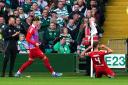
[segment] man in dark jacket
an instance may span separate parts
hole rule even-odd
[[[7,65],[7,64],[9,61],[10,59],[10,66],[9,73],[9,77],[13,77],[13,70],[15,61],[17,48],[16,44],[18,39],[19,31],[18,32],[17,27],[16,29],[14,25],[15,23],[15,18],[14,17],[10,17],[8,21],[8,24],[6,28],[5,29],[4,31],[3,29],[4,46],[5,46],[4,49],[4,55],[3,64],[2,73],[1,77],[5,77],[5,72]]]

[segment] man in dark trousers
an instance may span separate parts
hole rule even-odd
[[[1,77],[5,77],[5,73],[8,61],[9,62],[10,60],[10,62],[9,77],[13,77],[13,70],[16,56],[17,48],[17,44],[16,46],[17,43],[19,32],[15,26],[14,27],[15,22],[15,18],[12,16],[11,15],[8,21],[8,24],[4,31],[3,30],[4,44],[4,57],[3,64],[2,73]]]

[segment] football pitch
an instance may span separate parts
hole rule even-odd
[[[0,85],[128,85],[128,75],[118,75],[114,78],[113,79],[105,77],[99,78],[91,78],[88,76],[84,76],[83,74],[73,73],[63,73],[63,76],[58,78],[52,77],[50,74],[46,73],[26,73],[20,78],[12,78],[6,77],[4,78],[0,77]]]

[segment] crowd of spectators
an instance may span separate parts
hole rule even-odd
[[[104,23],[105,17],[104,18],[105,5],[107,2],[107,0],[4,0],[0,0],[0,45],[1,50],[3,38],[2,37],[2,30],[4,30],[8,24],[8,20],[9,16],[14,16],[16,21],[15,26],[20,32],[18,44],[18,50],[19,48],[20,47],[27,50],[28,47],[24,46],[22,42],[25,42],[25,46],[28,43],[22,38],[26,36],[27,30],[31,24],[32,20],[36,15],[40,18],[41,24],[39,32],[39,38],[41,43],[40,48],[46,53],[58,52],[59,53],[68,53],[81,52],[77,50],[82,50],[84,46],[85,47],[89,45],[90,44],[84,44],[84,39],[86,36],[86,32],[89,32],[89,35],[91,35],[89,31],[85,28],[89,28],[90,32],[94,26],[97,30],[97,32],[98,40],[103,37],[103,27],[102,27]]]

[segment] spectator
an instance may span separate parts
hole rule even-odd
[[[37,0],[37,3],[40,9],[44,9],[48,4],[47,1],[43,0]]]
[[[10,4],[9,4],[11,8],[11,9],[15,9],[19,6],[18,1],[19,0],[10,0]]]
[[[5,9],[5,3],[2,1],[0,1],[0,14],[3,14],[3,12]]]
[[[13,14],[15,17],[19,17],[19,11],[15,9],[13,13]]]
[[[50,24],[50,19],[49,12],[50,14],[50,9],[47,5],[44,9],[45,10],[42,10],[41,23],[41,27],[39,31],[39,39],[42,43],[41,42],[40,48],[44,53],[45,51],[45,47],[44,44],[45,46],[44,41],[44,36],[43,36],[45,32],[48,28]]]
[[[76,39],[75,32],[74,32],[76,28],[77,30],[77,25],[76,27],[75,23],[73,19],[69,19],[69,21],[67,25],[68,30],[71,35],[71,36],[73,39],[74,41]]]
[[[53,48],[53,46],[58,38],[60,34],[60,31],[57,27],[57,26],[55,22],[51,22],[49,28],[45,31],[44,35],[45,45],[45,50],[46,48],[45,52],[52,52]]]
[[[73,16],[76,12],[77,13],[81,16],[79,17],[82,17],[85,15],[80,11],[80,8],[78,4],[74,4],[72,8],[73,11],[70,13],[69,18],[73,18]]]
[[[68,30],[69,28],[69,33],[70,33],[73,39],[73,40],[77,40],[76,39],[78,35],[78,32],[80,27],[81,21],[82,20],[79,14],[78,13],[74,13],[76,14],[73,14],[73,19],[69,19],[69,23],[67,25]]]
[[[69,45],[66,44],[66,38],[65,37],[61,37],[59,42],[57,42],[54,46],[54,51],[57,51],[57,53],[62,53],[66,54],[70,53],[70,50]]]
[[[18,12],[19,10],[19,16],[22,21],[23,21],[29,16],[25,13],[24,12],[22,7],[21,7],[20,6]]]
[[[25,39],[25,35],[24,34],[20,34],[19,37],[19,39],[17,43],[18,43],[18,50],[20,54],[28,54],[29,52],[29,50],[27,49],[29,49],[27,41]]]
[[[90,41],[91,32],[93,31],[97,32],[97,26],[96,28],[97,25],[95,21],[95,18],[91,17],[89,20],[87,17],[85,17],[82,24],[81,24],[79,32],[77,42],[78,40],[78,45],[80,43],[83,38],[84,38],[86,42],[83,44],[87,46],[91,44]],[[96,34],[93,39],[95,40],[93,41],[97,41],[98,39],[98,38],[97,34]]]
[[[19,17],[17,17],[16,20],[15,26],[20,32],[22,34],[26,35],[27,31],[25,28],[24,24],[22,23]]]
[[[66,3],[70,5],[74,5],[73,4],[75,0],[66,0]]]
[[[0,52],[3,52],[3,31],[6,27],[4,20],[4,19],[1,15],[0,17]]]
[[[90,3],[90,9],[93,9],[91,8],[96,7],[97,11],[97,12],[99,15],[99,17],[98,22],[99,26],[103,26],[103,25],[105,18],[103,12],[104,14],[104,9],[103,9],[99,6],[98,5],[96,0],[91,0]]]
[[[50,24],[50,22],[49,11],[45,9],[42,11],[41,25],[41,27],[39,31],[39,39],[42,43],[40,46],[41,49],[44,53],[45,51],[44,49],[45,45],[44,47],[44,43],[43,39],[44,41],[44,36],[43,36],[45,32],[48,28]]]
[[[41,29],[38,31],[42,31],[40,32],[45,31],[46,31],[50,24],[50,22],[49,11],[45,9],[42,11],[41,26]]]
[[[83,18],[79,15],[80,14],[76,12],[76,13],[73,14],[73,19],[75,23],[77,26],[78,28],[80,26],[82,19]]]
[[[22,6],[25,2],[25,0],[18,0],[19,6]]]
[[[0,16],[3,16],[5,20],[5,23],[9,23],[6,21],[8,21],[8,17],[10,9],[9,6],[5,5],[6,4],[2,1],[0,1]]]
[[[26,31],[26,33],[28,29],[32,22],[32,17],[30,16],[26,18],[28,19],[24,20],[26,21],[22,23],[24,27],[24,28]]]
[[[67,20],[69,15],[68,11],[64,6],[64,4],[60,1],[59,0],[57,9],[53,10],[57,13],[58,17],[62,17],[63,19]]]
[[[0,29],[2,30],[5,25],[5,21],[3,16],[0,16]]]
[[[92,18],[89,19],[89,21],[91,29],[92,30],[96,29],[95,32],[97,32],[98,36],[101,37],[102,37],[103,32],[104,32],[102,28],[100,28],[96,22],[96,19],[92,17]]]
[[[76,3],[75,3],[72,8],[72,11],[79,11],[80,13],[80,8],[78,4]]]
[[[97,22],[99,22],[100,16],[96,7],[93,7],[91,10],[92,14],[92,18],[93,16],[95,18]]]
[[[68,33],[68,29],[65,27],[64,27],[61,34],[60,33],[60,37],[65,37],[66,41],[66,45],[69,45],[70,47],[70,43],[73,42],[71,35]]]
[[[59,0],[48,0],[49,4],[50,5],[54,5],[52,4],[57,5],[58,1]]]
[[[74,21],[74,19],[69,19],[69,21],[67,25],[68,30],[74,42],[74,43],[71,44],[71,51],[72,53],[76,51],[77,43],[76,44],[76,39],[78,35],[77,36],[78,32],[79,27],[78,29],[77,26]]]
[[[54,22],[56,22],[60,29],[64,29],[63,28],[65,24],[65,22],[63,18],[62,17],[58,17],[56,12],[52,11],[54,12],[51,12],[51,20],[49,21]]]
[[[88,19],[92,17],[92,12],[89,8],[86,13],[85,17],[89,18]]]
[[[49,6],[45,6],[44,9],[48,10],[49,14],[51,12],[51,8]]]
[[[98,11],[96,7],[93,7],[91,11],[92,11],[92,15],[95,19],[97,24],[97,30],[100,31],[98,32],[102,34],[104,32],[101,24],[102,24],[103,21],[101,21],[101,16]]]
[[[29,17],[34,18],[35,16],[35,14],[33,10],[30,10],[28,16],[31,16]]]
[[[9,73],[9,77],[13,77],[13,71],[15,62],[17,49],[17,44],[16,46],[18,39],[19,31],[16,29],[14,25],[15,25],[15,18],[14,17],[10,17],[9,19],[7,28],[3,31],[4,43],[5,48],[4,46],[4,48],[5,54],[3,62],[2,75],[0,76],[5,77],[5,72],[7,65],[7,64],[9,61],[10,59],[10,66]]]
[[[66,1],[68,0],[60,0],[63,4],[65,9],[67,10],[69,14],[72,12],[72,9],[70,4],[66,4],[68,3]]]
[[[33,10],[36,17],[37,16],[41,18],[41,14],[38,4],[35,2],[34,2],[31,7],[31,10]]]
[[[95,0],[91,0],[90,3],[90,9],[94,7],[95,7],[99,6],[97,5],[97,1]]]
[[[31,0],[25,0],[25,2],[22,6],[23,10],[25,13],[29,13],[29,12],[31,8]]]
[[[81,44],[77,46],[77,53],[80,57],[81,54],[85,49],[86,48],[84,44],[85,40],[83,38]]]
[[[84,14],[86,10],[87,6],[86,5],[85,0],[77,0],[77,4],[79,5],[79,11]]]
[[[77,37],[77,41],[78,45],[80,45],[82,40],[85,36],[85,29],[89,27],[89,21],[87,17],[84,17],[82,22],[80,26],[79,32]]]

